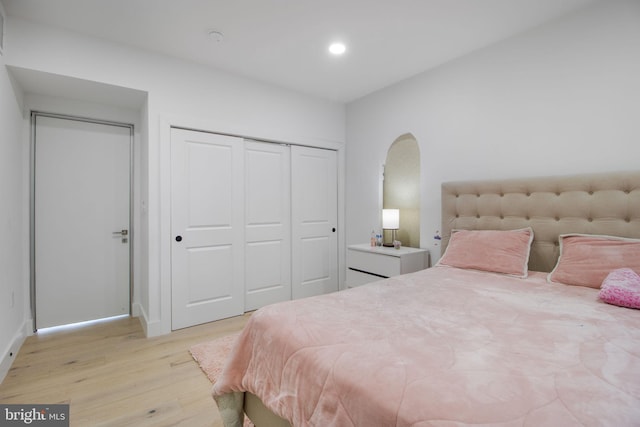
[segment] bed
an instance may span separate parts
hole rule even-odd
[[[640,267],[640,225],[640,171],[619,173],[442,184],[442,258],[436,267],[336,293],[264,307],[251,316],[212,391],[226,427],[241,427],[245,412],[257,427],[293,426],[623,426],[640,424],[640,310],[620,306],[619,284]]]

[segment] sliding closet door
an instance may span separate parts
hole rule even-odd
[[[272,303],[291,299],[291,267],[290,172],[290,150],[288,146],[270,143],[247,141],[245,145],[245,283],[245,310],[250,311]]]
[[[172,275],[172,329],[177,329],[244,313],[244,267],[243,162],[243,139],[203,132],[172,129],[171,137]]]
[[[337,212],[337,155],[335,151],[244,140],[240,138],[188,130],[172,129],[171,137],[172,277],[172,330],[236,315],[276,302],[326,293],[338,290]]]
[[[292,161],[292,237],[293,250],[292,263],[292,295],[294,299],[326,293],[338,290],[337,212],[337,155],[335,151],[294,146],[291,151]]]

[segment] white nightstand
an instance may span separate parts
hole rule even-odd
[[[347,272],[346,283],[349,288],[362,285],[374,281],[407,273],[418,271],[429,267],[429,252],[425,249],[406,247],[402,247],[398,249],[386,247],[372,247],[368,244],[356,244],[347,247]]]

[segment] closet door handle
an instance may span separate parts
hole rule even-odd
[[[179,235],[175,237],[176,242],[181,242],[182,240],[182,236]]]
[[[332,232],[336,233],[334,232],[336,232],[336,228],[334,227],[332,228]]]

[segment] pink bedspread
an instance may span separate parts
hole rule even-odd
[[[438,267],[342,292],[269,306],[254,313],[244,330],[223,373],[212,389],[215,397],[235,391],[249,391],[259,396],[267,407],[296,426],[537,426],[640,426],[640,311],[608,305],[598,300],[596,289],[546,283],[543,273],[531,273],[527,280],[493,274]]]

